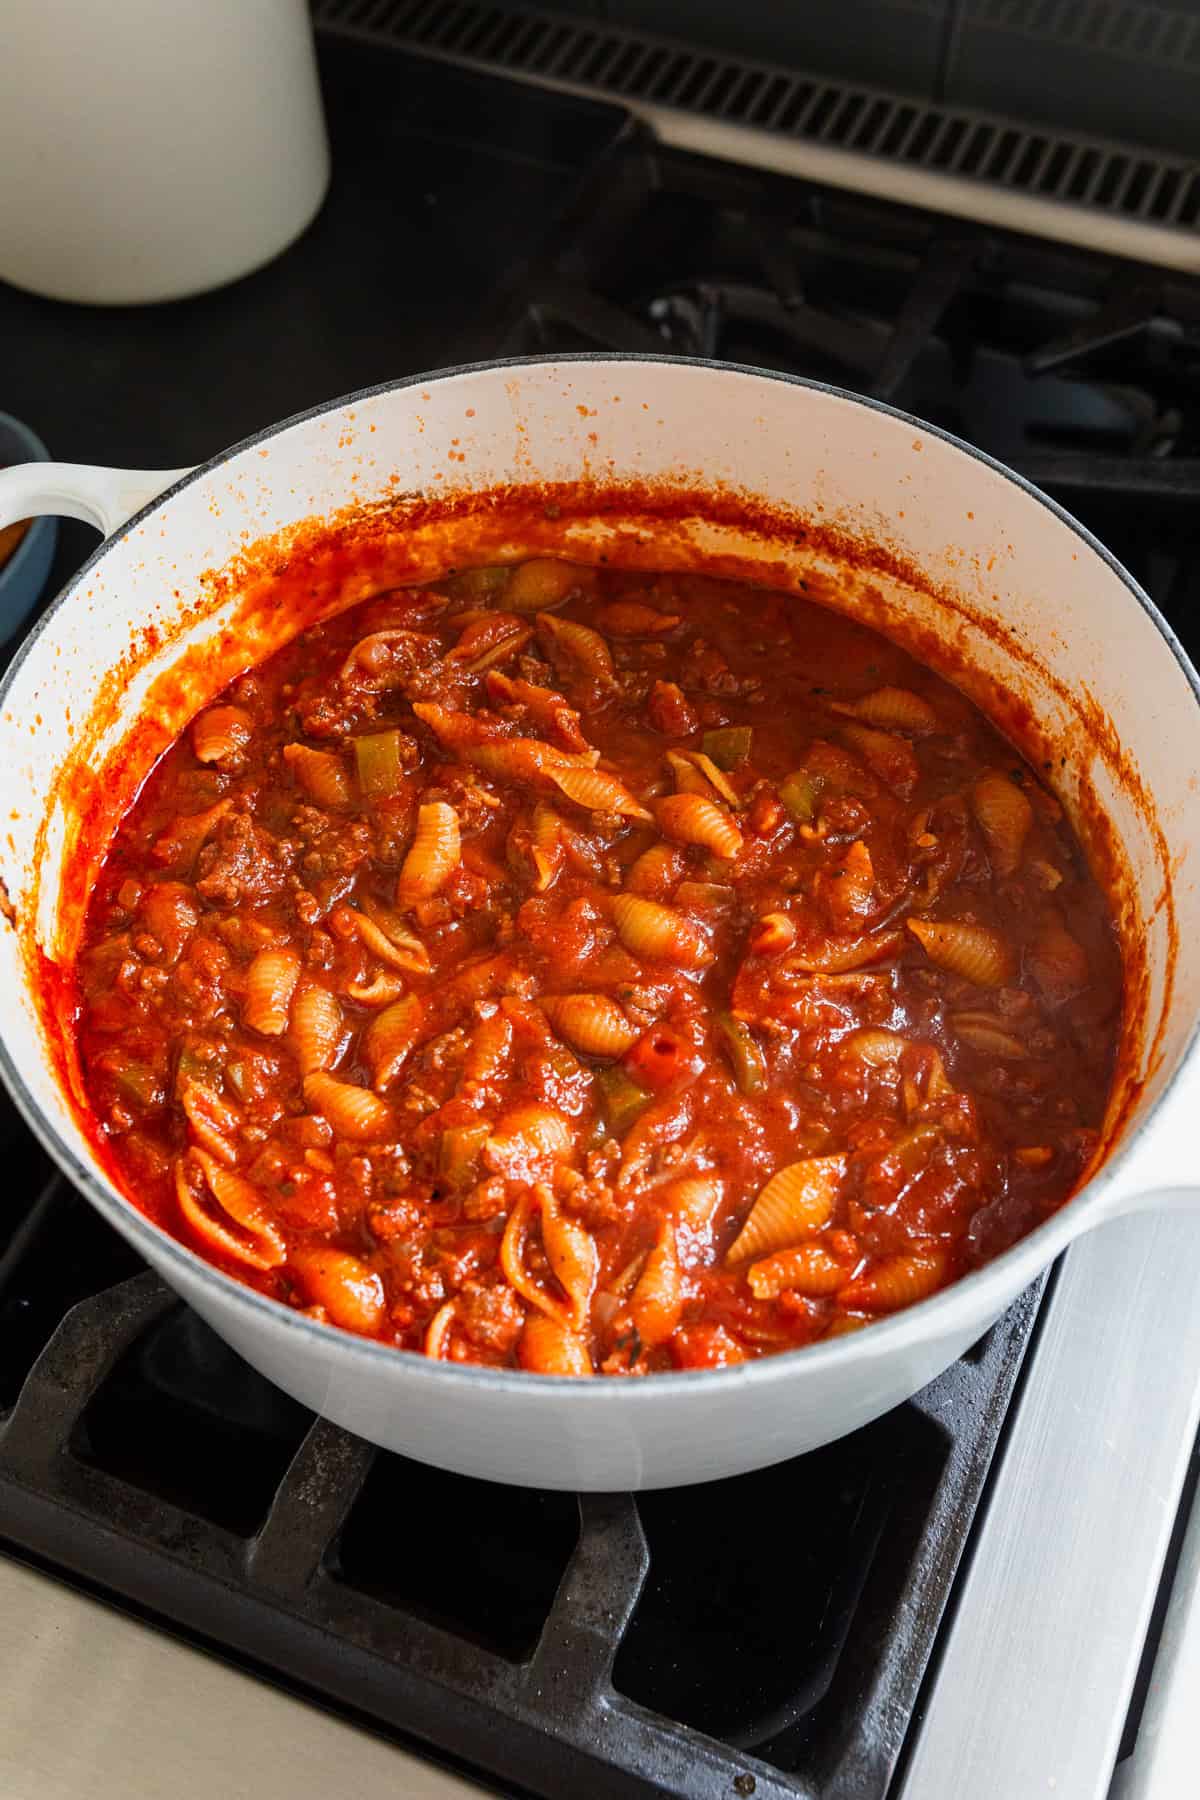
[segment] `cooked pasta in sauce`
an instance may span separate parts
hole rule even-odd
[[[436,1358],[567,1374],[627,1375],[730,1364],[853,1330],[929,1294],[1013,1243],[1067,1198],[1093,1146],[1111,1077],[1121,1006],[1120,962],[1105,902],[1051,792],[964,696],[873,631],[796,598],[698,576],[601,572],[542,559],[379,596],[302,635],[226,690],[161,760],[122,825],[93,896],[78,968],[80,1053],[95,1112],[126,1190],[163,1228],[261,1292],[337,1326]]]

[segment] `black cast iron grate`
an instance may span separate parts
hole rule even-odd
[[[1041,1288],[1029,1291],[977,1348],[913,1401],[849,1439],[786,1466],[706,1487],[640,1496],[528,1493],[450,1476],[380,1452],[300,1408],[254,1374],[148,1271],[117,1280],[135,1261],[60,1178],[44,1168],[42,1196],[0,1257],[0,1360],[16,1402],[0,1413],[0,1523],[6,1540],[259,1667],[536,1794],[806,1797],[813,1800],[871,1800],[886,1793],[1035,1319]],[[59,1292],[66,1316],[47,1318],[43,1264],[69,1242],[80,1256]]]

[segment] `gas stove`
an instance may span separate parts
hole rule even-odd
[[[864,1800],[1169,1795],[1173,1756],[1189,1762],[1176,1717],[1195,1643],[1200,1527],[1190,1524],[1200,1392],[1200,1232],[1185,1219],[1130,1220],[1076,1246],[961,1361],[909,1404],[838,1444],[751,1477],[671,1493],[575,1497],[491,1487],[383,1455],[314,1417],[251,1372],[160,1284],[55,1172],[5,1101],[0,1146],[9,1173],[0,1236],[0,1651],[14,1729],[0,1734],[0,1789],[15,1796],[159,1793],[191,1794],[472,1791]],[[602,349],[671,351],[795,371],[888,399],[979,444],[1051,490],[1113,547],[1200,653],[1200,278],[681,147],[625,107],[402,48],[354,4],[333,6],[319,47],[336,164],[331,198],[309,234],[275,264],[224,292],[156,310],[74,310],[0,288],[3,401],[68,458],[176,467],[340,390],[473,358]],[[64,528],[55,575],[64,581],[90,546],[83,527]],[[133,1744],[153,1760],[144,1789],[128,1775]],[[188,1699],[218,1712],[197,1736]],[[87,1763],[52,1746],[84,1735]],[[304,1750],[280,1759],[261,1747],[283,1740]]]

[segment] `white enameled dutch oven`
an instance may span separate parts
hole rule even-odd
[[[1054,504],[998,464],[912,418],[823,386],[737,367],[655,358],[589,357],[471,367],[383,386],[278,425],[193,472],[142,473],[42,463],[0,472],[0,522],[49,511],[89,519],[106,539],[26,642],[0,688],[0,868],[9,920],[0,937],[0,1060],[8,1088],[49,1151],[103,1215],[245,1359],[311,1408],[384,1447],[480,1478],[554,1488],[623,1489],[695,1482],[765,1465],[849,1432],[913,1393],[959,1356],[1072,1237],[1131,1210],[1182,1201],[1195,1178],[1200,939],[1197,676],[1153,604],[1095,540]],[[70,1055],[53,1027],[54,965],[70,954],[93,858],[151,755],[217,690],[303,623],[382,585],[427,579],[458,563],[546,550],[660,568],[697,563],[812,594],[881,626],[953,678],[1043,763],[1115,894],[1130,976],[1121,1072],[1091,1179],[1049,1222],[979,1273],[864,1332],[730,1369],[626,1380],[550,1378],[428,1362],[308,1320],[230,1280],[150,1223],[114,1185],[79,1106]],[[277,576],[290,586],[291,604],[271,607]]]

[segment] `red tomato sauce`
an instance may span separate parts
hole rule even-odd
[[[95,887],[78,965],[80,1055],[92,1104],[127,1192],[166,1230],[263,1293],[340,1326],[429,1356],[560,1373],[635,1374],[736,1362],[856,1329],[943,1286],[1033,1229],[1069,1196],[1094,1146],[1113,1072],[1121,1015],[1121,964],[1106,901],[1052,794],[969,700],[876,632],[794,597],[700,576],[604,572],[543,560],[384,594],[302,634],[214,701],[160,761],[124,820]]]

